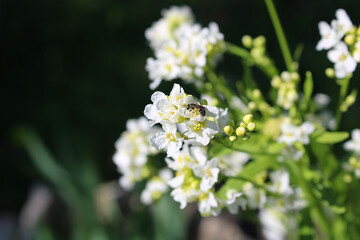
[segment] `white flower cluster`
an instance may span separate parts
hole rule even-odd
[[[315,113],[307,114],[305,119],[309,122],[320,124],[322,126],[330,130],[334,130],[336,126],[336,121],[334,115],[330,110],[326,109],[329,104],[331,100],[331,99],[328,95],[321,93],[316,93],[313,99],[313,102]]]
[[[145,117],[142,117],[138,119],[129,119],[126,124],[127,130],[121,134],[120,138],[115,142],[116,153],[113,156],[113,161],[116,165],[118,170],[122,175],[119,182],[122,187],[127,190],[131,190],[135,183],[145,178],[148,174],[146,166],[147,160],[148,155],[157,152],[153,147],[151,147],[148,140],[150,136],[159,131],[159,128],[151,128],[148,126],[148,122]]]
[[[213,65],[224,50],[224,36],[219,31],[217,23],[210,23],[208,27],[203,28],[198,24],[194,23],[194,18],[189,7],[176,7],[174,6],[167,10],[162,11],[162,18],[153,24],[150,28],[146,30],[145,35],[155,53],[155,58],[147,58],[146,69],[149,73],[149,78],[153,81],[150,85],[151,90],[157,88],[162,80],[170,81],[174,79],[179,78],[189,82],[193,82],[203,76],[204,68],[209,65]]]
[[[206,153],[204,148],[200,147],[184,145],[183,149],[170,158],[165,158],[169,168],[175,171],[175,177],[167,183],[174,189],[171,193],[175,201],[180,203],[180,208],[182,209],[186,207],[189,202],[198,202],[198,206],[199,212],[203,215],[217,215],[220,211],[220,205],[217,199],[215,198],[213,186],[218,181],[218,177],[220,170],[218,167],[218,161],[216,157],[208,161]]]
[[[277,98],[277,104],[284,108],[284,109],[288,110],[295,102],[299,98],[298,93],[296,88],[297,84],[300,79],[299,75],[295,72],[291,73],[290,73],[286,71],[282,72],[280,76],[276,76],[272,78],[271,85],[276,89],[278,89]]]
[[[272,192],[281,196],[276,198],[272,197],[268,197],[267,206],[260,210],[259,217],[261,223],[263,227],[262,231],[266,239],[270,240],[275,239],[293,239],[289,236],[296,236],[297,225],[295,217],[297,212],[307,206],[307,202],[304,197],[301,188],[294,188],[290,186],[290,174],[284,169],[283,169],[270,173],[271,185],[267,189]]]
[[[356,61],[360,62],[360,39],[355,39],[355,28],[352,22],[344,9],[338,9],[336,12],[336,19],[332,20],[331,25],[323,21],[319,22],[319,28],[320,34],[322,38],[318,43],[316,47],[317,51],[331,49],[328,53],[328,59],[334,63],[335,76],[340,79],[345,78],[347,74],[351,73],[355,71],[357,65]],[[342,41],[342,39],[346,34],[345,41]],[[349,53],[349,47],[353,50]]]
[[[210,141],[224,126],[228,119],[228,115],[227,110],[220,109],[216,107],[207,105],[202,105],[191,95],[187,95],[182,88],[178,84],[174,84],[173,89],[168,96],[161,92],[157,91],[150,97],[153,103],[146,106],[143,114],[150,120],[149,124],[153,125],[157,123],[161,124],[164,131],[157,133],[150,138],[150,144],[158,150],[161,149],[166,149],[168,157],[172,156],[180,150],[184,142],[196,144],[200,144],[204,146],[208,145]]]
[[[292,124],[285,121],[284,121],[281,126],[281,130],[282,134],[279,137],[277,141],[281,143],[284,142],[287,146],[291,146],[296,142],[300,142],[305,145],[310,143],[308,142],[310,142],[309,136],[315,129],[314,125],[309,122],[305,122],[301,124],[303,125],[297,126],[296,126]]]
[[[305,145],[309,144],[310,140],[309,136],[315,129],[314,125],[310,122],[306,121],[302,125],[298,126],[296,126],[292,124],[287,121],[284,121],[281,125],[281,135],[278,137],[277,141],[280,143],[285,143],[286,145],[283,149],[282,151],[283,155],[279,157],[279,161],[283,161],[285,157],[289,157],[297,161],[298,160],[303,156],[303,152],[294,147],[294,142],[299,142]]]

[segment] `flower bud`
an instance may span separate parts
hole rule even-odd
[[[249,139],[250,137],[250,135],[249,134],[245,134],[242,139],[245,141]]]
[[[335,73],[333,68],[327,68],[325,71],[326,76],[330,78],[334,78],[335,77]]]
[[[243,122],[246,124],[248,124],[253,121],[253,115],[251,114],[246,114],[243,118]]]
[[[238,127],[236,130],[236,135],[239,136],[245,136],[243,135],[247,132],[246,131],[245,127]]]
[[[281,78],[283,81],[288,82],[292,80],[290,73],[287,71],[283,71],[281,74]]]
[[[282,82],[280,77],[278,76],[274,76],[271,81],[271,85],[275,88],[279,88]]]
[[[250,122],[247,126],[247,129],[250,131],[254,131],[256,127],[255,123],[254,122]]]
[[[258,89],[254,89],[253,92],[253,96],[256,100],[257,99],[261,98],[261,94],[262,95],[260,90]]]
[[[256,37],[253,42],[254,46],[256,47],[260,47],[264,45],[265,45],[266,41],[265,37],[261,35],[257,37]]]
[[[250,35],[246,35],[242,37],[242,44],[247,48],[251,48],[253,43],[253,41],[252,37],[248,36]]]
[[[254,101],[253,103],[252,101],[248,103],[248,106],[249,110],[255,110],[256,109],[256,105]]]
[[[296,82],[300,80],[300,77],[298,73],[296,72],[292,72],[291,74],[290,72],[291,79]]]
[[[344,39],[345,43],[350,46],[354,44],[355,42],[355,36],[352,34],[348,34]]]
[[[246,128],[247,126],[244,122],[240,122],[239,127],[243,127]]]
[[[226,135],[227,134],[229,136],[231,136],[232,135],[234,131],[233,127],[232,127],[228,125],[224,127],[224,131]]]
[[[201,105],[208,105],[208,103],[206,99],[201,99],[200,102]]]
[[[237,136],[233,135],[234,136],[230,136],[229,139],[232,143],[233,142],[237,140]]]

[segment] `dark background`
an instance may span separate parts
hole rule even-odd
[[[175,5],[189,5],[192,9],[197,21],[205,26],[211,21],[217,22],[227,41],[240,45],[241,37],[246,34],[253,36],[264,35],[267,39],[267,49],[279,68],[284,71],[282,56],[263,0],[221,1],[209,0],[179,1],[158,1],[136,0],[121,1],[109,0],[0,0],[0,57],[1,61],[0,70],[1,135],[0,152],[0,215],[10,215],[16,217],[28,194],[29,189],[34,183],[45,181],[32,164],[25,150],[12,141],[12,128],[22,125],[30,126],[35,129],[58,160],[66,166],[82,166],[88,161],[94,162],[103,181],[114,180],[119,177],[111,159],[114,142],[124,129],[127,118],[137,118],[142,115],[144,107],[150,100],[151,91],[148,87],[149,83],[145,69],[146,58],[152,56],[152,52],[148,46],[143,33],[152,23],[160,18],[160,10]],[[326,67],[333,66],[326,58],[326,52],[315,52],[315,46],[320,37],[317,26],[318,22],[322,20],[329,22],[334,16],[336,9],[343,8],[347,11],[354,24],[360,23],[360,1],[340,0],[335,1],[323,0],[283,0],[275,2],[292,52],[299,43],[303,43],[305,47],[300,63],[300,74],[308,70],[313,72],[316,92],[322,92],[335,96],[332,102],[335,107],[338,89],[334,81],[327,79],[323,73]],[[231,72],[228,75],[231,81],[240,77],[236,58],[226,56],[220,67],[220,71]],[[353,113],[346,115],[341,129],[349,130],[360,126],[357,119],[359,112],[359,104],[349,109]],[[171,87],[172,82],[161,83],[159,90],[167,92]],[[359,74],[355,74],[351,86],[359,86]]]

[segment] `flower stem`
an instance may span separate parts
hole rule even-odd
[[[346,96],[350,80],[350,77],[346,77],[346,78],[342,80],[340,88],[339,96],[338,107],[337,105],[336,116],[336,126],[335,130],[337,130],[339,127],[341,122],[342,112],[340,108]]]
[[[282,27],[278,16],[274,5],[272,1],[273,0],[265,0],[265,3],[267,7],[269,14],[275,30],[279,43],[283,56],[287,69],[289,72],[293,72],[293,67],[292,63],[293,63],[291,55]]]

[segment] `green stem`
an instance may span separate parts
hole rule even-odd
[[[269,14],[275,30],[279,43],[283,56],[287,69],[290,73],[294,71],[292,63],[293,63],[291,55],[286,39],[285,35],[278,16],[274,5],[272,1],[273,0],[265,0],[265,3],[267,7]]]
[[[341,83],[339,97],[339,99],[336,112],[336,126],[335,130],[337,130],[339,127],[341,122],[342,112],[340,109],[341,106],[346,96],[350,80],[350,78],[348,77],[344,79],[343,79]]]

